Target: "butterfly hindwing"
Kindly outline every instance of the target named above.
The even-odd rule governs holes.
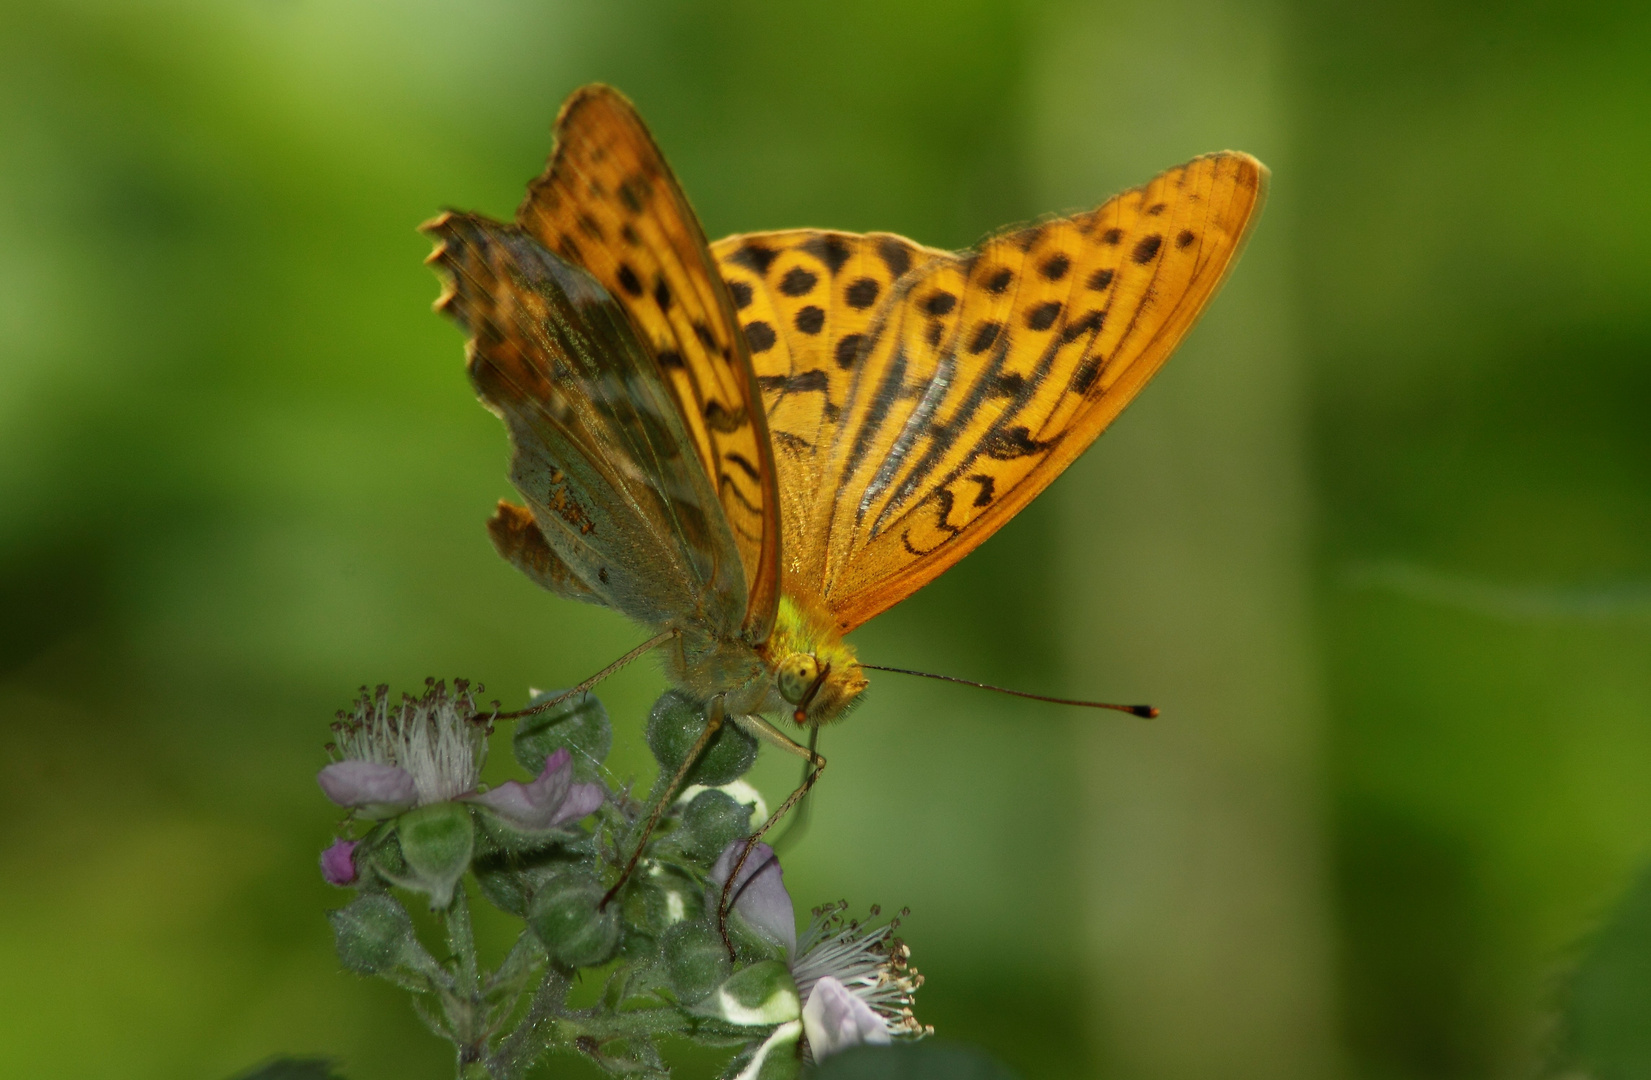
[[[776,435],[781,494],[787,513],[787,590],[811,597],[847,631],[903,599],[955,563],[1019,511],[1091,443],[1151,377],[1195,321],[1238,252],[1263,194],[1264,169],[1246,154],[1222,153],[1198,158],[1088,212],[998,234],[970,252],[940,253],[909,244],[912,264],[879,285],[876,306],[839,320],[842,307],[826,307],[827,327],[817,336],[794,324],[807,311],[786,290],[797,266],[812,270],[801,242],[828,235],[863,263],[878,237],[800,231],[728,238],[714,247],[739,300],[744,287],[753,292],[741,318],[777,326],[773,350],[753,353]],[[777,253],[763,272],[738,254],[754,245]],[[833,304],[854,279],[847,269],[833,278]]]
[[[449,213],[424,227],[438,242],[430,260],[446,276],[449,287],[436,305],[470,334],[468,370],[481,400],[507,424],[513,449],[511,480],[529,504],[527,512],[504,503],[489,528],[501,553],[541,584],[564,596],[597,601],[654,628],[689,625],[730,637],[739,631],[746,613],[745,581],[740,555],[678,411],[652,357],[642,348],[624,311],[591,276],[547,251],[522,230],[474,215]]]
[[[690,443],[710,478],[740,554],[748,600],[743,632],[753,642],[767,638],[778,602],[779,506],[769,435],[744,336],[740,332],[726,287],[717,273],[698,222],[665,161],[630,103],[609,87],[591,85],[571,95],[557,121],[555,148],[545,173],[532,184],[516,218],[544,246],[588,271],[625,309],[679,405]]]

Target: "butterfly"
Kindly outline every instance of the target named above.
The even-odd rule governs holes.
[[[1251,156],[1230,151],[1198,157],[1088,211],[1001,231],[962,253],[934,249],[893,234],[804,229],[741,234],[711,244],[636,109],[613,88],[593,84],[571,94],[556,120],[554,152],[510,223],[449,211],[423,227],[437,242],[430,260],[447,284],[436,305],[468,334],[468,371],[482,403],[505,421],[513,448],[510,478],[526,506],[501,501],[488,529],[499,554],[551,593],[612,608],[653,631],[672,682],[707,705],[707,734],[727,718],[824,766],[764,716],[815,728],[848,713],[868,683],[846,634],[930,582],[1005,524],[1085,450],[1152,377],[1199,316],[1237,257],[1262,202],[1267,170]]]

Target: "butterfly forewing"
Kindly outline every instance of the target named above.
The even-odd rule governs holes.
[[[888,233],[858,234],[800,229],[727,237],[712,246],[746,336],[766,408],[779,482],[783,534],[782,567],[786,591],[798,596],[817,594],[834,491],[823,483],[827,461],[869,325],[901,276],[945,253]]]
[[[517,216],[520,225],[551,250],[586,269],[624,308],[675,396],[691,443],[711,480],[741,556],[748,602],[743,628],[753,641],[767,638],[778,600],[779,504],[767,426],[745,345],[726,288],[716,271],[699,224],[665,161],[630,103],[610,88],[593,85],[575,93],[564,106],[556,125],[557,144],[544,174],[532,184]]]
[[[522,512],[507,506],[490,526],[496,545],[534,579],[564,595],[595,599],[645,624],[658,627],[690,625],[725,635],[737,634],[746,613],[745,579],[738,550],[659,369],[637,340],[626,314],[591,276],[559,259],[522,231],[475,215],[447,214],[424,227],[439,243],[430,260],[450,281],[437,306],[470,333],[469,372],[480,397],[507,425],[513,446],[511,480],[527,501],[544,546],[535,541]]]
[[[809,449],[808,489],[815,515],[802,529],[812,546],[792,572],[848,630],[920,588],[987,538],[1046,486],[1101,432],[1161,365],[1202,310],[1237,253],[1261,198],[1264,170],[1248,155],[1229,153],[1201,157],[1085,213],[1003,233],[973,251],[927,259],[909,269],[886,293],[858,334],[847,379],[834,371],[811,408],[827,420],[812,429],[831,438]],[[786,372],[759,367],[765,376],[787,375],[785,396],[765,382],[773,423],[779,429],[794,380],[815,367]],[[837,343],[827,340],[808,346],[813,357],[836,356]],[[765,277],[770,305],[784,307],[772,272]],[[781,478],[789,490],[792,475],[782,463]]]

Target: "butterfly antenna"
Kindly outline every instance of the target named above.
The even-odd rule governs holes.
[[[1032,700],[1064,705],[1112,710],[1147,719],[1155,718],[1160,715],[1158,708],[1148,705],[1128,705],[1054,697],[1015,690],[971,680],[920,671],[861,663],[863,669],[889,672],[922,677],[964,685]]]

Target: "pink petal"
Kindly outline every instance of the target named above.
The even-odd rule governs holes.
[[[571,755],[564,746],[548,757],[539,777],[526,784],[515,781],[508,781],[484,793],[460,796],[461,800],[485,806],[516,827],[532,831],[547,830],[588,815],[601,805],[605,795],[604,788],[595,784],[574,784],[572,780]]]
[[[783,882],[783,874],[777,857],[770,846],[759,842],[754,847],[741,870],[733,891],[734,900],[732,910],[754,929],[794,954],[796,950],[796,931],[793,904]],[[746,844],[746,840],[740,839],[730,843],[718,858],[710,874],[712,903],[719,902],[723,886]]]
[[[369,817],[390,817],[417,804],[417,790],[412,776],[398,766],[355,760],[345,760],[328,765],[318,773],[318,782],[327,797],[339,805],[363,810]]]

